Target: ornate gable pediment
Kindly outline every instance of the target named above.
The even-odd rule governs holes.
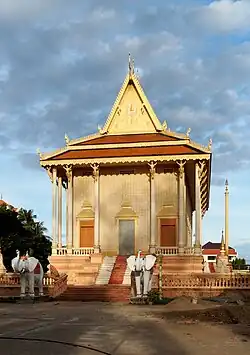
[[[129,201],[127,200],[122,203],[120,211],[117,213],[116,218],[117,219],[136,219],[139,217],[133,209]]]
[[[91,205],[88,201],[84,201],[82,205],[82,209],[78,215],[77,214],[77,219],[93,219],[94,217],[94,212]]]
[[[101,132],[103,134],[110,134],[143,133],[150,133],[163,131],[163,126],[157,117],[144,92],[137,78],[134,73],[128,73],[107,120]]]

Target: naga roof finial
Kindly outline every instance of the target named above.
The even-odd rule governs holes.
[[[129,73],[130,75],[134,74],[134,59],[131,59],[131,55],[129,52],[129,64],[128,62]]]

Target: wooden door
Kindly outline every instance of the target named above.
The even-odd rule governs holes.
[[[119,255],[130,255],[134,254],[135,248],[135,221],[133,220],[119,220]]]
[[[80,224],[80,247],[84,247],[86,248],[95,246],[94,245],[94,220],[87,220],[85,221],[81,221]]]
[[[175,247],[176,245],[176,219],[171,218],[167,219],[161,219],[160,222],[160,245],[163,247]]]

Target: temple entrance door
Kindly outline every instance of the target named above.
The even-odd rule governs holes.
[[[94,221],[92,220],[87,220],[83,221],[80,221],[80,247],[85,248],[92,248],[94,245]]]
[[[165,219],[160,219],[160,243],[161,247],[174,247],[177,245],[176,242],[176,219],[171,218],[167,218]]]
[[[119,255],[130,255],[134,254],[135,250],[135,221],[133,220],[119,220]]]

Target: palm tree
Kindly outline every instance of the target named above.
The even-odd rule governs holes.
[[[28,230],[33,228],[35,223],[35,219],[38,217],[35,215],[33,210],[26,210],[22,208],[20,208],[18,212],[18,218],[26,229],[28,229]]]

